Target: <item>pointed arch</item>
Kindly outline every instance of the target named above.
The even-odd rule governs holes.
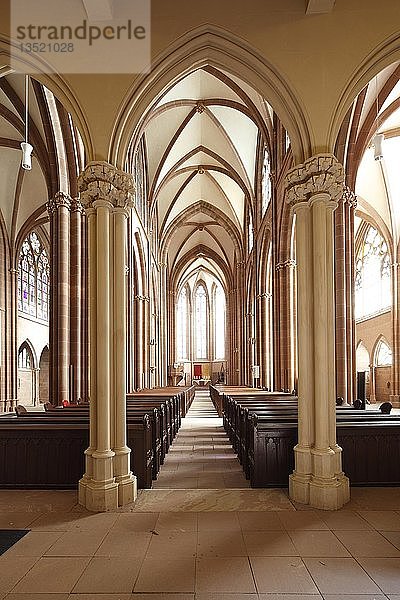
[[[157,99],[161,97],[169,87],[194,70],[203,67],[219,69],[240,77],[269,101],[289,133],[296,162],[301,162],[310,155],[312,144],[308,118],[294,91],[272,65],[252,47],[231,33],[219,27],[207,24],[190,31],[176,40],[153,61],[151,74],[139,76],[129,91],[116,121],[109,148],[109,162],[123,168],[129,144],[134,136],[140,135],[139,125]]]

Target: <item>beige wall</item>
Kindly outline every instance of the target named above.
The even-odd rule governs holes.
[[[385,0],[384,4],[369,0],[339,0],[329,14],[306,16],[304,0],[252,0],[246,4],[239,0],[206,0],[188,5],[187,0],[153,0],[151,33],[153,58],[160,57],[179,37],[200,26],[218,27],[236,37],[237,41],[249,46],[250,54],[259,54],[262,61],[270,66],[269,71],[287,91],[281,94],[282,102],[298,108],[298,114],[303,114],[303,121],[304,149],[309,143],[309,154],[333,148],[337,133],[346,111],[354,97],[377,72],[400,57],[400,44],[397,37],[400,18],[400,5],[398,0]],[[128,99],[134,87],[134,76],[128,75],[102,76],[68,75],[62,77],[41,77],[42,81],[57,94],[62,102],[75,116],[82,129],[89,152],[89,158],[110,159],[110,141],[114,125],[121,115],[121,108]],[[295,139],[295,126],[277,97],[272,82],[266,83],[265,73],[253,73],[254,78],[259,81],[259,89],[272,104],[291,134]],[[1,33],[7,34],[8,26],[9,2],[2,2],[0,8]],[[239,62],[221,54],[217,57],[227,69],[231,63],[231,72],[238,68]],[[390,50],[383,50],[384,42]],[[140,115],[145,107],[140,107]]]
[[[379,338],[383,336],[392,348],[392,312],[389,310],[381,315],[356,323],[356,340],[357,346],[360,341],[362,341],[368,352],[370,357],[371,362],[373,359],[372,354],[375,350],[376,344]]]

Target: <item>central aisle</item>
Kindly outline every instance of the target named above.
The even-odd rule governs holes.
[[[170,449],[157,479],[153,484],[154,489],[205,489],[250,488],[249,484],[244,475],[241,467],[222,425],[222,419],[218,417],[210,398],[208,389],[196,390],[195,398],[187,415],[182,421],[181,427]]]

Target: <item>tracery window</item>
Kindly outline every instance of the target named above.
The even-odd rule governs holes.
[[[26,344],[23,344],[20,349],[19,351],[18,358],[18,368],[27,369],[32,369],[33,367],[33,359],[32,354],[29,348]]]
[[[376,366],[387,366],[392,365],[392,351],[388,345],[382,340],[381,340],[377,349],[376,357]]]
[[[377,230],[373,227],[369,226],[366,231],[358,252],[356,262],[355,289],[355,310],[357,318],[365,317],[390,307],[392,302],[391,297],[390,259],[386,242]]]
[[[203,284],[199,284],[195,293],[195,329],[196,351],[196,359],[207,359],[207,293]]]
[[[179,294],[177,305],[177,337],[176,335],[177,343],[177,356],[178,360],[187,359],[188,357],[188,296],[186,287],[184,287]]]
[[[50,277],[48,255],[39,238],[35,232],[31,232],[23,242],[20,253],[18,269],[18,307],[19,311],[46,321],[48,321],[49,313],[49,283]]]
[[[215,336],[215,360],[225,359],[225,293],[221,286],[218,285],[215,290],[214,299],[214,316],[215,330],[214,328]]]
[[[272,191],[271,180],[271,171],[270,156],[267,148],[265,148],[264,153],[263,165],[262,170],[262,215],[264,215],[269,205],[271,198]]]

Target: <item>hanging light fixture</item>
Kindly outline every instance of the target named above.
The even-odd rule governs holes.
[[[28,128],[29,112],[29,108],[28,104],[29,100],[28,94],[29,90],[29,77],[27,74],[25,77],[25,135],[24,140],[21,144],[22,154],[22,160],[21,165],[23,169],[27,170],[31,170],[32,166],[32,161],[31,154],[32,156],[33,147],[28,141]]]
[[[379,124],[378,117],[379,112],[378,99],[378,86],[377,77],[376,75],[375,82],[376,106],[376,110],[375,129],[376,133],[372,139],[372,145],[374,148],[374,157],[375,161],[381,161],[383,158],[383,147],[384,133],[378,133]]]

